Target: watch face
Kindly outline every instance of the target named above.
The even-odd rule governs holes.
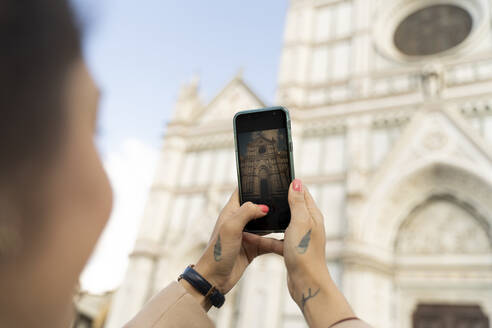
[[[452,5],[434,5],[419,10],[413,13],[404,19],[397,28],[394,37],[395,46],[404,54],[410,56],[419,56],[434,55],[452,48],[458,45],[465,40],[472,30],[473,20],[469,13],[464,9],[458,6]]]

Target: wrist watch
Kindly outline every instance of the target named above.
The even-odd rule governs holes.
[[[208,298],[213,306],[220,308],[224,304],[225,300],[224,295],[213,286],[202,276],[195,270],[193,269],[194,265],[191,265],[186,268],[184,272],[179,276],[178,281],[182,279],[186,280],[191,285],[201,294]]]

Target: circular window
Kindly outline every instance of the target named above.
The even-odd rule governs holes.
[[[468,37],[472,30],[473,20],[469,12],[461,7],[453,5],[444,5],[440,4],[423,8],[407,16],[398,26],[394,35],[394,45],[404,54],[410,56],[420,56],[433,55],[450,49],[458,45]]]
[[[259,152],[260,154],[264,154],[266,151],[266,147],[263,145],[259,147]]]

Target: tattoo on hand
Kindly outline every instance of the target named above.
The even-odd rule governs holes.
[[[301,240],[299,244],[296,248],[298,253],[300,254],[304,254],[307,250],[311,237],[311,230],[313,229],[310,229],[304,236]]]
[[[304,293],[302,294],[301,305],[301,309],[304,314],[304,310],[306,302],[310,299],[314,297],[319,293],[320,289],[318,287],[318,290],[312,294],[311,289],[310,287],[308,290],[308,295],[306,296],[305,297]]]
[[[217,262],[221,260],[221,253],[222,251],[221,246],[221,242],[220,235],[219,233],[218,238],[214,247],[214,258]]]

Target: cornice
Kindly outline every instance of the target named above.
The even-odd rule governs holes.
[[[212,135],[198,136],[189,137],[188,140],[186,150],[189,151],[193,151],[210,149],[231,148],[234,146],[234,139],[232,133],[226,133],[228,134],[221,133]]]
[[[489,254],[448,254],[422,255],[416,254],[414,255],[397,255],[395,259],[395,265],[397,270],[406,271],[437,270],[456,270],[465,271],[486,270],[492,273],[492,256]]]
[[[391,112],[410,113],[414,112],[424,104],[423,100],[420,95],[417,97],[414,96],[403,98],[395,97],[389,97],[383,101],[380,99],[372,99],[375,101],[362,101],[346,103],[334,105],[334,104],[306,109],[298,109],[297,114],[297,118],[302,121],[317,120],[321,118],[329,118],[333,119],[340,118],[346,118],[356,116],[367,115],[369,116],[391,114]]]
[[[469,102],[464,103],[459,106],[459,112],[467,118],[489,117],[492,116],[492,99],[488,99],[488,101],[482,101],[478,100],[473,103]]]
[[[395,271],[394,259],[392,252],[369,245],[356,242],[346,238],[341,255],[341,261],[346,268],[357,267],[367,268],[389,275],[393,275]]]
[[[365,116],[369,118],[372,128],[386,128],[396,126],[404,126],[409,122],[416,111],[424,106],[424,101],[412,102],[405,104],[399,104],[395,101],[378,106],[370,102],[361,102],[357,104],[347,104],[340,106],[321,107],[316,109],[293,109],[292,122],[299,125],[302,137],[310,137],[340,134],[346,134],[348,127],[348,121],[353,117],[360,117]],[[180,151],[195,151],[213,149],[233,148],[234,144],[232,129],[230,124],[220,123],[218,124],[199,126],[182,126],[178,129],[168,131],[165,137],[165,148],[171,140],[179,140],[179,144],[183,144]],[[456,112],[461,112],[465,117],[492,116],[492,91],[479,97],[472,96],[455,99],[444,99],[440,100],[441,105]]]

